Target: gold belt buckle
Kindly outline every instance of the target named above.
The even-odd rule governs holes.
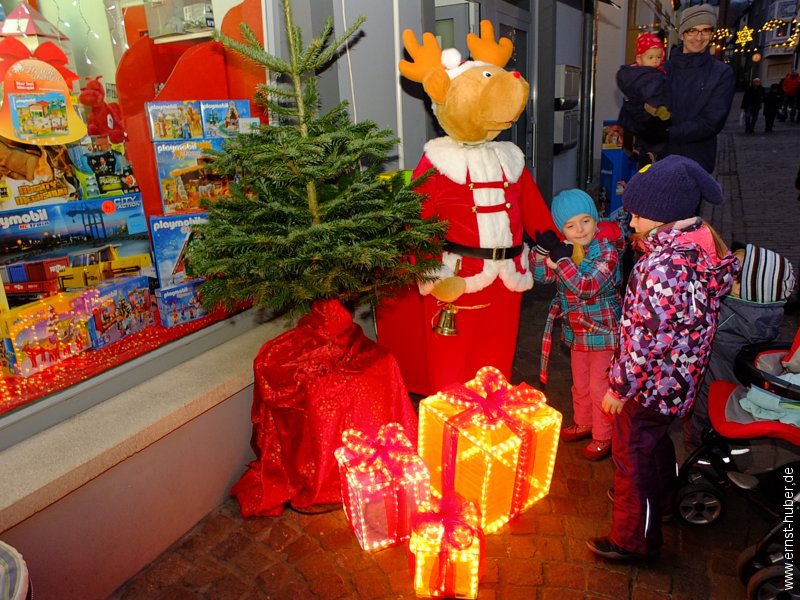
[[[494,261],[501,260],[505,260],[506,248],[502,247],[503,248],[492,248],[492,260]]]

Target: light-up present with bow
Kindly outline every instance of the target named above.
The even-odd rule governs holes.
[[[415,593],[419,596],[461,598],[476,598],[481,575],[484,551],[484,536],[479,527],[479,512],[474,502],[464,500],[451,492],[440,502],[434,501],[437,506],[434,510],[419,514],[414,519],[413,533],[409,542],[409,551],[412,556],[412,565]]]
[[[553,472],[562,415],[547,405],[545,395],[525,383],[514,387],[507,382],[501,372],[493,367],[483,367],[472,380],[463,385],[453,386],[421,401],[419,408],[419,453],[430,468],[433,495],[441,496],[444,490],[453,489],[464,498],[476,502],[481,512],[481,526],[484,532],[492,533],[536,502],[548,493]]]
[[[344,510],[363,550],[375,550],[387,547],[409,539],[411,532],[411,518],[420,511],[430,509],[430,477],[428,468],[422,460],[398,423],[389,423],[380,428],[377,437],[352,429],[345,431],[342,436],[343,446],[337,449],[334,453],[340,469]]]

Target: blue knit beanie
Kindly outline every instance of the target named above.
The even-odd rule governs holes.
[[[594,202],[590,196],[585,192],[579,189],[569,189],[561,192],[554,197],[551,206],[551,213],[554,222],[559,231],[562,231],[565,223],[574,216],[581,214],[588,214],[596,220],[600,219]]]
[[[671,155],[643,168],[629,180],[622,197],[622,205],[626,211],[654,221],[669,223],[694,216],[702,199],[715,204],[720,204],[725,200],[720,186],[714,178],[694,160],[677,155]]]

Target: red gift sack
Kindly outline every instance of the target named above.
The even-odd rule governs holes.
[[[336,300],[317,301],[295,328],[264,344],[254,361],[255,392],[251,416],[253,424],[252,445],[257,457],[231,491],[231,495],[237,498],[244,516],[273,516],[281,514],[287,502],[299,511],[315,505],[341,502],[340,475],[334,452],[342,443],[342,432],[353,427],[369,435],[376,435],[382,425],[391,422],[400,423],[416,447],[417,419],[397,364],[391,354],[364,336],[362,329],[352,321],[352,315]]]

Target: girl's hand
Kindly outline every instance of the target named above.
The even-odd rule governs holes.
[[[608,391],[603,398],[601,404],[602,411],[607,414],[616,415],[621,413],[625,402],[620,401],[611,391]]]

